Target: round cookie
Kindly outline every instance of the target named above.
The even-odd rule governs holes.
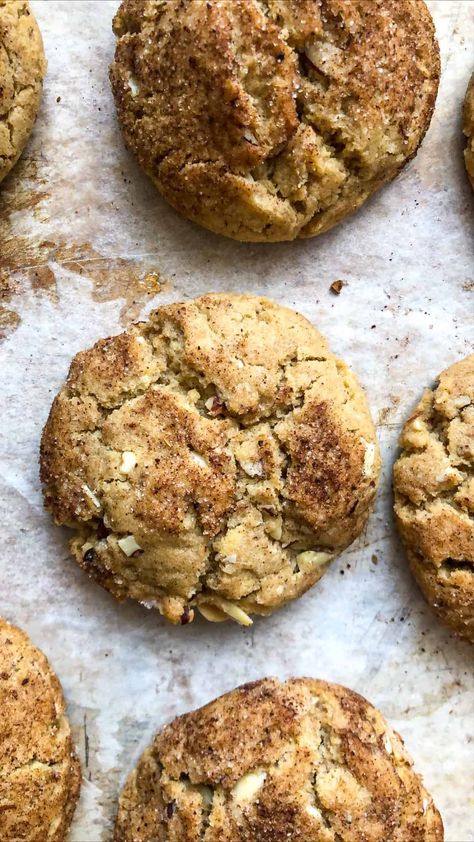
[[[362,388],[344,363],[329,351],[326,342],[305,318],[264,298],[247,295],[220,294],[159,308],[145,321],[75,357],[66,383],[55,400],[43,434],[41,450],[41,473],[46,504],[58,524],[65,524],[77,530],[70,546],[80,565],[119,599],[130,597],[159,610],[173,623],[192,621],[195,604],[210,621],[231,618],[248,626],[251,613],[267,614],[303,593],[321,577],[331,560],[361,533],[376,493],[380,462],[374,428]]]
[[[467,173],[473,187],[474,187],[474,72],[468,86],[464,102],[463,115],[463,131],[467,138],[467,144],[464,153],[465,162]]]
[[[40,31],[27,0],[0,0],[0,183],[19,158],[33,127],[40,104],[43,80],[46,70],[46,63]]]
[[[394,466],[395,513],[398,527],[407,552],[411,568],[426,598],[443,621],[453,628],[459,636],[474,643],[474,354],[444,370],[433,390],[426,390],[414,413],[406,422],[400,438],[401,453]]]
[[[120,800],[114,842],[219,842],[368,842],[442,842],[444,836],[441,818],[413,767],[400,737],[391,729],[380,713],[363,698],[347,688],[312,679],[293,679],[283,683],[271,678],[238,688],[194,712],[177,718],[156,737],[126,781]]]
[[[312,236],[327,230],[361,205],[375,190],[395,176],[417,150],[431,121],[440,75],[439,52],[431,16],[422,0],[253,0],[185,0],[179,3],[157,3],[152,0],[124,0],[113,22],[118,41],[110,78],[125,143],[162,194],[182,215],[218,233],[243,241],[280,241]]]
[[[0,839],[5,842],[64,842],[71,822],[80,788],[80,764],[74,752],[61,687],[46,658],[32,643],[25,633],[0,618]]]

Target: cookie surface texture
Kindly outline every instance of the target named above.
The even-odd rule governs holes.
[[[80,789],[80,766],[73,749],[70,727],[67,719],[61,687],[46,658],[32,643],[25,633],[0,618],[0,839],[6,842],[65,842]]]
[[[213,231],[242,241],[280,241],[312,236],[324,232],[360,206],[379,186],[394,178],[407,161],[415,155],[429,125],[437,92],[440,71],[439,54],[432,18],[421,0],[170,0],[124,0],[113,22],[118,41],[110,75],[119,120],[127,146],[164,197],[184,216]]]
[[[473,188],[474,186],[474,72],[468,86],[464,102],[463,115],[463,130],[467,138],[467,142],[464,154],[466,169]]]
[[[416,409],[405,425],[400,440],[402,451],[394,467],[395,514],[401,536],[406,548],[411,568],[426,598],[441,618],[462,637],[474,643],[474,354],[451,366],[441,374],[435,388],[426,391]]]
[[[46,70],[46,64],[41,35],[29,4],[23,0],[0,0],[0,182],[4,179],[19,158],[34,125],[41,100],[43,78]]]
[[[271,678],[235,689],[201,709],[176,719],[157,736],[129,777],[121,795],[114,842],[290,842],[443,842],[442,819],[419,779],[401,740],[375,708],[359,695],[343,687],[309,679],[292,679],[283,684]]]
[[[347,366],[330,352],[324,339],[304,317],[267,299],[249,295],[211,294],[188,302],[160,307],[147,320],[75,357],[66,383],[55,400],[41,440],[41,471],[45,500],[57,523],[75,528],[72,550],[80,565],[119,599],[130,597],[159,610],[173,623],[189,623],[196,605],[209,620],[233,619],[250,625],[249,613],[266,614],[303,593],[323,575],[330,561],[360,534],[373,503],[381,459],[364,392]]]

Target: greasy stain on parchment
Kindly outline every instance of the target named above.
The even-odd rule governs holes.
[[[18,328],[21,318],[11,305],[15,298],[36,294],[47,295],[55,304],[58,300],[56,277],[59,267],[87,278],[92,284],[91,296],[94,301],[101,302],[124,299],[120,314],[121,325],[126,325],[138,316],[143,306],[149,298],[167,288],[168,284],[161,279],[154,256],[143,258],[107,257],[101,254],[88,243],[67,242],[63,239],[30,239],[24,236],[15,236],[15,221],[18,214],[31,212],[40,222],[45,210],[40,214],[40,205],[49,195],[38,176],[35,162],[24,158],[0,187],[0,342]]]
[[[20,280],[15,275],[16,267],[28,266],[36,261],[36,248],[25,237],[14,237],[14,214],[34,210],[48,195],[38,176],[36,164],[32,159],[23,158],[0,186],[0,342],[16,330],[21,321],[20,317],[15,310],[7,306],[20,290]]]
[[[169,288],[169,283],[161,278],[160,273],[156,268],[156,260],[152,257],[105,257],[95,250],[89,243],[68,245],[59,243],[51,254],[50,259],[77,274],[83,275],[93,282],[92,300],[102,302],[124,298],[125,302],[120,311],[120,321],[122,325],[128,325],[130,321],[137,318],[144,303],[151,297]]]

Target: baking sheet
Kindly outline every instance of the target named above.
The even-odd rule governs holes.
[[[241,245],[208,233],[181,219],[163,202],[125,150],[116,123],[107,74],[114,46],[110,20],[118,3],[107,0],[32,0],[42,30],[49,63],[41,114],[23,159],[2,187],[0,203],[0,273],[5,286],[1,316],[2,427],[1,470],[2,523],[0,613],[25,628],[49,657],[63,684],[85,779],[71,837],[72,842],[100,842],[110,838],[118,788],[152,735],[166,721],[245,681],[265,675],[312,675],[346,684],[366,695],[402,734],[444,818],[447,842],[474,841],[473,767],[474,691],[471,649],[442,628],[425,605],[406,568],[391,516],[390,473],[401,423],[438,371],[470,351],[473,339],[472,193],[463,168],[460,107],[473,62],[474,3],[451,0],[431,1],[442,52],[443,76],[433,123],[420,152],[395,183],[384,189],[352,218],[320,238],[291,244]],[[175,629],[139,605],[118,605],[69,560],[66,532],[53,527],[42,506],[37,463],[39,437],[53,397],[64,378],[72,355],[160,304],[227,289],[263,293],[306,314],[329,339],[332,348],[352,365],[367,389],[383,449],[384,471],[376,509],[363,536],[333,565],[320,584],[300,600],[246,630],[233,625],[211,626],[198,619],[192,626]],[[328,288],[336,278],[347,282],[338,298]]]

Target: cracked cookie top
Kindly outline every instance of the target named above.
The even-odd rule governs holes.
[[[467,172],[472,185],[474,188],[474,72],[470,79],[464,102],[463,115],[463,131],[467,138],[467,143],[464,152],[465,163]]]
[[[179,717],[158,734],[129,777],[121,795],[114,842],[267,842],[421,842],[443,842],[442,820],[413,766],[400,737],[391,729],[380,713],[361,696],[343,687],[309,679],[293,679],[284,683],[268,678],[234,690],[193,713]]]
[[[124,0],[113,22],[118,40],[110,77],[125,142],[166,199],[186,217],[214,231],[239,240],[277,241],[318,235],[360,206],[375,189],[395,176],[416,151],[429,125],[437,91],[440,69],[438,48],[430,14],[421,0],[193,0]]]
[[[210,621],[231,618],[250,625],[250,612],[266,614],[305,591],[320,578],[331,560],[358,536],[364,525],[376,491],[380,462],[375,433],[364,394],[350,369],[330,352],[325,341],[305,318],[264,298],[247,295],[219,294],[158,308],[149,318],[121,335],[101,341],[73,360],[67,382],[55,400],[41,440],[41,473],[46,504],[57,522],[76,528],[71,548],[81,566],[119,599],[131,597],[160,610],[171,622],[190,622],[195,604]]]
[[[39,108],[46,65],[40,31],[28,3],[24,0],[0,0],[0,183],[18,159],[30,134]]]
[[[407,550],[412,569],[426,597],[443,620],[455,629],[458,634],[474,642],[474,354],[451,366],[441,374],[434,389],[426,391],[412,416],[407,421],[400,437],[401,453],[394,467],[395,512],[398,526]]]
[[[70,727],[65,715],[64,701],[60,685],[47,660],[22,631],[0,618],[0,839],[5,842],[63,842],[71,821],[80,788],[80,767],[72,745]]]

